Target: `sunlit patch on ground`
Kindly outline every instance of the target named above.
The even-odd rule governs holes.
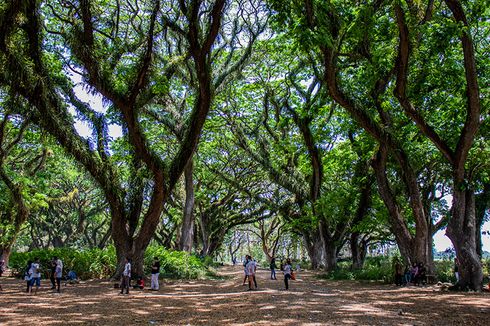
[[[323,325],[481,325],[490,324],[490,295],[470,293],[466,294],[441,292],[435,287],[418,287],[399,288],[389,285],[370,283],[325,281],[315,278],[312,273],[301,272],[301,281],[292,281],[290,291],[283,291],[283,280],[271,281],[267,270],[260,270],[257,276],[259,289],[247,292],[248,286],[243,286],[243,269],[239,266],[222,268],[222,275],[228,276],[223,280],[201,281],[180,281],[164,282],[159,291],[132,290],[129,295],[120,295],[111,282],[91,281],[72,286],[64,287],[62,293],[58,294],[48,289],[49,284],[45,283],[37,295],[27,295],[22,280],[1,278],[4,291],[0,293],[0,325],[77,325],[81,324],[98,325],[302,325],[306,326]]]

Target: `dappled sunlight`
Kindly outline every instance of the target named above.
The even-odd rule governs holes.
[[[233,276],[221,280],[189,281],[162,284],[160,291],[134,290],[128,295],[119,295],[119,289],[112,288],[113,282],[89,281],[75,286],[63,287],[61,295],[48,290],[46,281],[37,295],[25,294],[20,280],[2,278],[3,291],[0,295],[0,324],[13,325],[39,324],[44,325],[69,324],[120,325],[150,324],[155,325],[317,325],[355,325],[364,324],[409,325],[439,324],[444,325],[461,324],[470,320],[478,320],[490,314],[490,296],[486,294],[466,294],[441,292],[432,287],[413,287],[395,288],[390,285],[372,283],[323,281],[317,279],[312,272],[302,273],[302,282],[291,281],[291,290],[284,292],[282,280],[272,281],[267,278],[269,272],[261,269],[257,276],[258,290],[247,291],[248,286],[242,286],[243,277],[242,269],[238,267],[223,267],[224,275]]]

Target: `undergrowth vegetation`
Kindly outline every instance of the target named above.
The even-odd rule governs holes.
[[[18,276],[22,276],[28,261],[33,261],[37,256],[40,260],[43,277],[48,277],[50,262],[53,256],[60,258],[63,262],[64,266],[64,274],[67,274],[69,270],[74,270],[81,279],[98,279],[109,278],[114,274],[116,266],[116,256],[114,246],[106,249],[93,249],[79,250],[67,248],[61,248],[46,250],[39,249],[28,252],[13,252],[10,257],[9,265],[13,272]],[[168,250],[160,247],[153,246],[148,248],[145,255],[145,273],[150,274],[151,263],[154,257],[159,257],[161,264],[161,275],[168,278],[191,279],[203,278],[207,276],[213,276],[214,272],[209,262],[205,262],[199,258],[186,252]]]
[[[322,274],[320,278],[335,280],[349,280],[372,281],[377,281],[387,283],[394,283],[394,270],[393,257],[385,257],[380,256],[376,257],[367,257],[363,269],[357,270],[351,270],[351,262],[347,260],[338,263],[338,268],[335,270],[326,274]],[[437,260],[434,262],[435,266],[434,276],[436,281],[455,283],[454,269],[454,264],[452,260]],[[483,271],[486,278],[484,281],[490,276],[490,259],[483,260]]]

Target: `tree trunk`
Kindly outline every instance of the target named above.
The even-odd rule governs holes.
[[[8,245],[0,247],[0,259],[3,260],[4,260],[4,267],[6,268],[8,265],[11,252],[11,245]]]
[[[428,227],[429,225],[428,234],[428,238],[426,243],[427,245],[427,257],[428,261],[426,266],[427,274],[434,274],[435,270],[434,260],[433,245],[433,236],[435,232],[433,232],[433,228],[434,228],[433,224],[431,220],[428,220]]]
[[[191,159],[184,170],[185,184],[186,196],[183,214],[183,220],[181,230],[180,240],[179,245],[179,249],[183,251],[191,252],[193,247],[194,231],[194,217],[193,213],[195,200],[194,196],[193,173],[193,162]]]
[[[305,232],[303,234],[303,238],[308,255],[310,259],[311,269],[320,269],[323,264],[324,250],[323,245],[317,229],[316,232],[312,234]]]
[[[411,210],[415,218],[415,234],[412,235],[395,196],[392,191],[386,173],[386,167],[388,151],[386,146],[381,145],[376,157],[372,164],[375,171],[379,193],[388,211],[391,229],[394,235],[401,254],[406,264],[422,263],[428,268],[433,265],[430,259],[429,248],[432,248],[432,236],[429,231],[428,223],[424,213],[424,208],[419,196],[421,195],[417,185],[417,181],[412,169],[409,165],[406,157],[400,150],[397,155],[397,160],[403,171],[404,178],[404,182],[408,190]]]
[[[367,252],[367,240],[360,238],[360,234],[357,232],[352,232],[350,239],[350,244],[352,260],[352,269],[355,270],[362,269],[364,265],[365,259]]]
[[[475,208],[475,198],[472,190],[456,190],[462,185],[455,183],[455,189],[453,193],[453,204],[451,210],[452,216],[448,224],[446,234],[451,240],[455,249],[459,262],[460,281],[458,282],[457,287],[462,290],[470,289],[481,292],[483,280],[483,274],[481,262],[477,252],[475,229],[476,229]]]
[[[324,241],[325,253],[324,262],[325,260],[325,270],[328,271],[334,271],[337,267],[337,252],[338,246],[335,241],[331,240],[332,241]]]

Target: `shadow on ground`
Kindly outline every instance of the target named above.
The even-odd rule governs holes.
[[[61,295],[50,291],[46,280],[37,295],[27,295],[24,291],[24,282],[13,278],[2,278],[1,283],[4,289],[0,294],[0,324],[5,325],[61,325],[87,324],[95,325],[306,325],[490,325],[490,295],[470,293],[463,294],[442,292],[435,287],[411,287],[399,288],[389,285],[353,282],[327,281],[317,279],[314,274],[308,272],[300,273],[298,281],[292,281],[291,291],[284,291],[282,280],[268,280],[268,272],[264,270],[258,272],[259,289],[254,291],[246,291],[247,287],[242,285],[241,267],[222,267],[221,274],[230,276],[223,280],[175,282],[164,282],[159,292],[135,290],[128,295],[120,295],[118,289],[113,289],[112,282],[90,281],[63,288]]]

